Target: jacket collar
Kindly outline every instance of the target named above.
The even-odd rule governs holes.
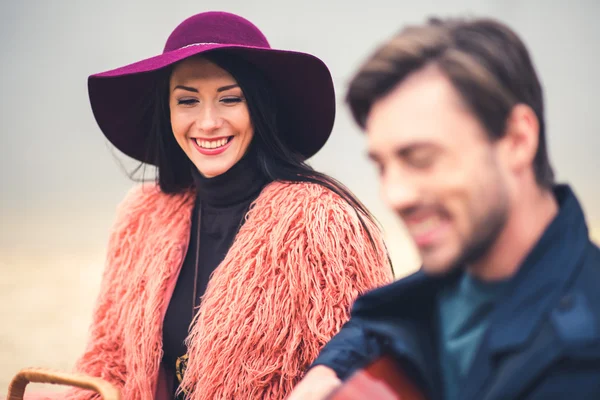
[[[559,205],[559,211],[522,264],[518,272],[512,279],[502,300],[492,317],[492,325],[488,344],[491,351],[496,352],[524,344],[538,325],[546,310],[557,302],[580,265],[589,241],[589,234],[582,209],[572,190],[567,185],[559,185],[554,188],[554,193]],[[510,320],[510,324],[503,323]]]
[[[558,185],[553,190],[559,205],[559,211],[528,255],[515,275],[509,281],[496,309],[491,316],[491,325],[472,365],[478,365],[468,376],[481,384],[489,373],[490,367],[488,361],[493,354],[523,345],[534,335],[548,309],[559,302],[565,290],[581,266],[589,240],[588,231],[582,209],[571,189],[565,185]],[[436,393],[436,370],[429,365],[435,358],[430,347],[435,345],[436,337],[435,332],[436,298],[441,288],[464,273],[460,270],[443,277],[430,277],[421,270],[407,277],[363,295],[355,302],[351,316],[358,320],[363,320],[370,329],[395,343],[397,353],[410,357],[424,374],[434,398]],[[471,399],[480,385],[470,386]]]
[[[491,361],[493,356],[511,350],[521,349],[508,354],[521,354],[528,359],[527,374],[545,367],[552,358],[558,356],[559,346],[555,343],[549,346],[547,331],[548,315],[553,312],[553,308],[560,307],[562,299],[568,299],[567,288],[582,266],[589,241],[588,231],[582,209],[573,192],[568,186],[560,185],[553,189],[559,205],[559,213],[549,225],[512,279],[491,317],[491,321],[487,336],[483,340],[466,380],[476,383],[467,387],[460,397],[467,399],[481,398],[481,392],[492,373]],[[531,360],[536,360],[535,368]]]
[[[491,350],[498,351],[524,343],[536,327],[545,310],[558,299],[564,287],[575,273],[589,241],[588,231],[582,208],[570,187],[566,185],[557,185],[553,190],[559,205],[559,211],[522,264],[517,273],[509,282],[501,302],[491,318],[494,325],[489,340]],[[447,276],[439,277],[428,276],[421,270],[413,274],[384,287],[371,291],[357,300],[353,309],[353,317],[370,319],[370,315],[385,319],[385,312],[409,317],[416,313],[434,312],[435,299],[440,288],[458,277],[463,272],[457,271]],[[509,319],[511,324],[501,323]]]
[[[580,267],[589,241],[588,231],[582,209],[571,189],[565,185],[558,185],[553,190],[559,205],[559,211],[524,261],[516,274],[507,284],[507,288],[491,318],[491,323],[488,336],[484,339],[473,364],[479,366],[468,375],[481,384],[489,373],[489,364],[485,361],[498,352],[523,345],[535,332],[547,310],[559,301],[562,294]],[[459,277],[463,272],[458,270],[444,277],[430,277],[421,270],[407,277],[363,295],[355,302],[352,312],[352,318],[365,321],[370,330],[375,331],[397,343],[395,351],[411,358],[425,375],[435,398],[436,369],[428,365],[435,359],[430,348],[436,340],[435,329],[436,297],[441,288]],[[471,392],[475,393],[480,385],[472,385]],[[402,340],[392,340],[400,336]]]

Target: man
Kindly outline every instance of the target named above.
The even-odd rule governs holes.
[[[600,399],[600,250],[591,243],[581,207],[569,186],[556,184],[547,151],[542,89],[527,50],[517,35],[506,26],[490,19],[438,20],[406,28],[382,46],[367,60],[351,83],[347,99],[356,122],[367,132],[369,156],[379,168],[383,198],[402,218],[419,249],[423,264],[419,272],[358,298],[353,308],[351,319],[327,345],[289,399],[323,399],[353,373],[384,354],[392,355],[400,368],[409,372],[428,399],[490,400],[495,399]]]

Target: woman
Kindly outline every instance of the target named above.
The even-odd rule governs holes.
[[[194,399],[284,399],[323,346],[348,318],[349,305],[358,294],[391,281],[392,272],[381,236],[366,209],[340,184],[303,163],[323,146],[331,132],[335,111],[333,84],[325,64],[309,54],[272,50],[263,34],[251,22],[230,13],[211,12],[195,15],[179,25],[170,36],[162,55],[90,77],[88,84],[92,108],[101,130],[118,149],[139,161],[157,166],[157,185],[143,185],[133,190],[121,205],[109,245],[107,267],[93,321],[89,346],[77,365],[79,372],[102,377],[120,388],[124,399],[171,399],[179,396]],[[71,391],[69,398],[82,399],[92,396],[86,391]]]

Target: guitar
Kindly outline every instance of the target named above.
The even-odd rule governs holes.
[[[396,362],[389,356],[383,356],[352,375],[335,391],[326,400],[427,400],[422,392],[398,366]]]

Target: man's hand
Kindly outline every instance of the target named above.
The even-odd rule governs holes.
[[[295,388],[287,398],[287,400],[323,400],[341,385],[341,381],[333,370],[322,365],[318,365],[311,369]]]

